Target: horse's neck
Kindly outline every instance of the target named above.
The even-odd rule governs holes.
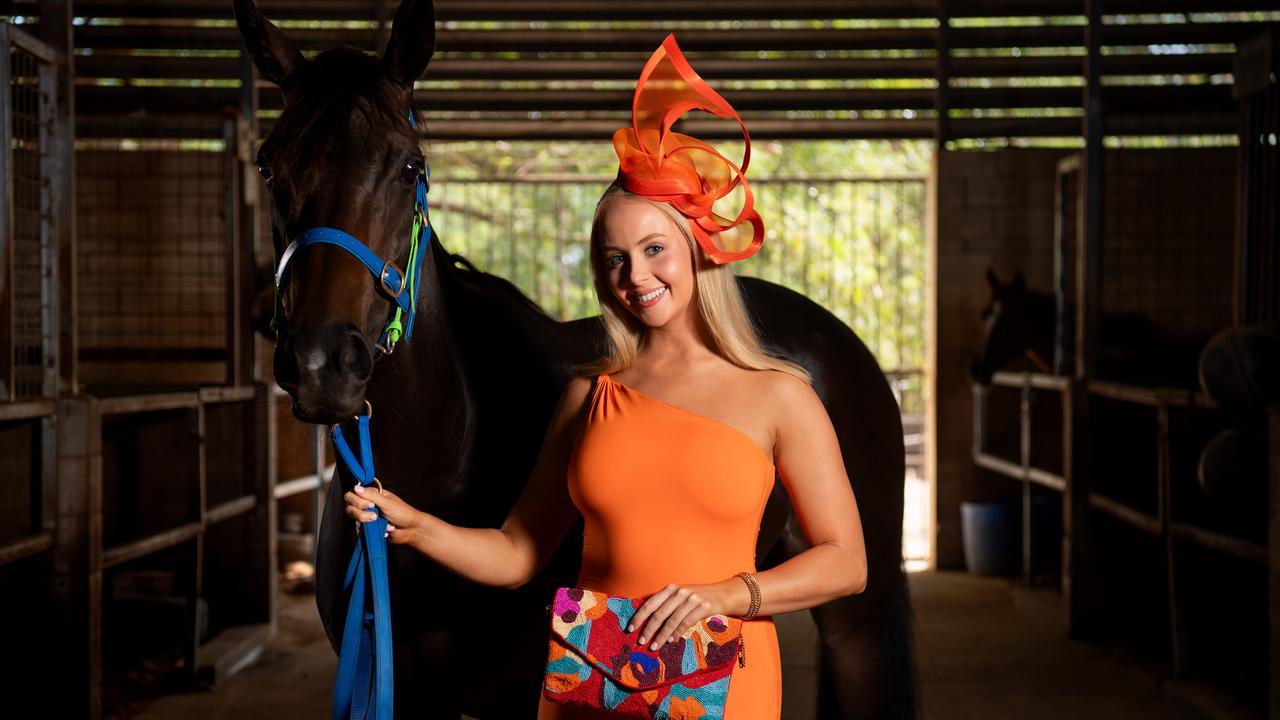
[[[453,280],[446,254],[435,240],[423,269],[412,341],[401,340],[393,354],[376,362],[368,393],[376,413],[373,419],[374,446],[389,459],[398,475],[419,478],[410,492],[414,499],[431,507],[456,496],[465,478],[474,443],[476,415],[464,361],[459,352],[457,334],[449,316],[449,286]]]

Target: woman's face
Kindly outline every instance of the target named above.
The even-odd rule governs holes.
[[[692,301],[696,287],[690,248],[682,232],[668,214],[643,199],[621,198],[612,201],[606,208],[600,261],[611,291],[619,303],[648,327],[661,327],[685,310]]]

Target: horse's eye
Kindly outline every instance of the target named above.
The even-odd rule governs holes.
[[[273,176],[270,166],[263,154],[259,153],[256,159],[256,163],[258,171],[265,181],[269,183]]]
[[[415,182],[418,176],[422,171],[422,162],[419,160],[410,160],[405,165],[402,172],[402,178],[408,182]]]

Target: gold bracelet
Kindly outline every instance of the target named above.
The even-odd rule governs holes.
[[[761,592],[758,584],[754,576],[750,573],[744,571],[737,574],[746,584],[749,590],[751,598],[749,608],[746,614],[742,616],[742,619],[748,620],[755,617],[761,605]]]

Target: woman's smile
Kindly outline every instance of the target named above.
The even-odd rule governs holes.
[[[662,286],[642,294],[632,294],[641,308],[645,308],[650,307],[658,302],[667,295],[667,286]]]

